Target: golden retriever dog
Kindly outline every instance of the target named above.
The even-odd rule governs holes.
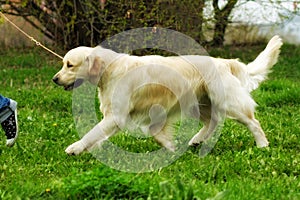
[[[65,150],[67,154],[79,154],[86,150],[92,149],[103,142],[123,128],[134,128],[138,127],[145,132],[153,136],[155,140],[170,151],[176,150],[173,140],[173,125],[183,115],[198,118],[204,123],[200,131],[191,138],[189,145],[196,145],[211,138],[217,127],[225,117],[234,119],[247,126],[253,135],[258,147],[266,147],[269,143],[258,121],[254,115],[256,103],[251,97],[250,92],[257,88],[261,82],[265,80],[272,67],[277,61],[282,43],[280,36],[274,36],[269,42],[266,47],[252,63],[245,64],[235,59],[226,59],[195,55],[165,57],[156,55],[138,56],[117,53],[99,46],[94,48],[86,47],[79,47],[71,50],[64,56],[62,69],[53,77],[53,81],[67,90],[79,87],[84,81],[88,81],[98,86],[98,94],[100,102],[100,110],[103,115],[103,119],[78,141],[72,144]]]

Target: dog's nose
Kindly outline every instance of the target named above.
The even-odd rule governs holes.
[[[58,82],[59,78],[56,76],[52,78],[52,81],[57,84],[58,84]]]

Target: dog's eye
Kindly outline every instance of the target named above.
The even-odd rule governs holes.
[[[68,62],[67,62],[67,67],[70,68],[74,66],[70,63]]]

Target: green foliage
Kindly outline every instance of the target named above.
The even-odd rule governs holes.
[[[1,51],[0,70],[1,83],[0,94],[10,97],[18,101],[20,137],[13,148],[6,148],[4,133],[0,130],[0,195],[0,199],[144,199],[228,199],[232,200],[281,199],[300,199],[299,177],[300,173],[300,149],[299,140],[300,126],[299,105],[300,101],[299,62],[299,47],[284,45],[279,60],[268,80],[262,84],[260,88],[253,92],[254,99],[258,102],[257,115],[270,142],[270,147],[263,149],[258,149],[251,134],[245,127],[230,120],[226,120],[221,136],[212,152],[204,158],[199,158],[199,148],[190,148],[177,160],[169,166],[149,173],[127,173],[114,170],[103,164],[88,153],[72,157],[65,154],[64,149],[79,138],[75,126],[72,114],[72,93],[65,91],[52,83],[51,78],[60,68],[60,62],[53,61],[53,57],[47,55],[34,49],[20,50]],[[242,58],[242,60],[251,61],[265,46],[254,46],[242,48],[227,47],[223,49],[214,49],[213,54],[220,57]],[[121,134],[111,139],[115,144],[134,151],[139,151],[144,148],[149,150],[157,148],[157,144],[150,140],[146,142],[131,139]]]
[[[101,166],[103,167],[95,168],[91,171],[87,171],[80,174],[73,175],[71,178],[66,178],[63,185],[64,189],[67,193],[69,198],[74,199],[134,199],[131,197],[137,198],[144,199],[148,196],[149,190],[145,187],[141,188],[136,184],[133,181],[134,174],[129,174],[125,176],[120,175],[120,172],[115,171],[106,167]]]
[[[202,41],[202,26],[204,23],[203,11],[205,0],[198,1],[190,0],[183,1],[179,0],[147,1],[140,0],[136,1],[126,0],[106,0],[104,6],[97,0],[86,0],[76,1],[60,0],[54,1],[50,0],[42,1],[31,1],[23,0],[19,2],[6,2],[5,4],[12,5],[12,9],[38,27],[43,34],[53,40],[58,45],[66,49],[73,48],[79,46],[96,46],[111,36],[124,31],[136,28],[149,27],[161,27],[176,30],[186,34],[198,41]],[[28,15],[35,17],[39,22],[27,18]],[[4,12],[11,12],[9,9]]]

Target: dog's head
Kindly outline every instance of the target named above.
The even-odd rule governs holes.
[[[89,76],[88,71],[89,65],[88,67],[88,62],[86,62],[88,55],[90,55],[94,48],[86,47],[78,47],[71,50],[64,56],[63,61],[63,66],[61,70],[56,74],[54,76],[52,80],[58,85],[63,86],[65,90],[71,90],[81,85],[88,77]]]

